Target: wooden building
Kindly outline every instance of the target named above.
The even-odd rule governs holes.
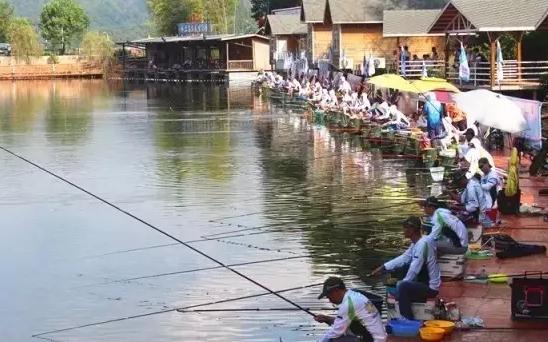
[[[266,34],[270,37],[271,62],[275,65],[282,63],[288,55],[299,56],[301,52],[306,50],[307,25],[301,21],[300,13],[285,11],[274,14],[268,15],[265,30]]]
[[[451,0],[440,12],[433,21],[428,30],[429,33],[438,34],[445,34],[448,40],[451,36],[464,35],[462,39],[466,45],[466,35],[477,35],[486,34],[490,43],[489,62],[474,62],[471,68],[471,87],[485,86],[501,90],[510,90],[533,89],[538,88],[541,82],[541,78],[548,75],[548,56],[539,61],[523,61],[521,52],[523,35],[528,32],[548,29],[546,21],[548,14],[548,0]],[[499,80],[497,76],[496,42],[503,34],[512,34],[516,42],[516,48],[514,52],[515,59],[505,61],[502,70],[503,80]],[[458,71],[447,67],[446,76],[451,79],[458,80]]]
[[[303,0],[301,15],[301,20],[308,25],[307,48],[310,63],[314,63],[323,58],[329,58],[334,67],[341,69],[355,69],[363,63],[364,57],[373,56],[378,62],[378,67],[390,69],[397,57],[400,44],[416,48],[412,53],[421,57],[431,53],[433,46],[439,51],[444,51],[444,34],[428,34],[428,28],[439,11],[420,10],[408,11],[383,11],[384,4],[367,0]]]
[[[226,75],[230,79],[236,79],[241,76],[250,77],[260,70],[270,70],[270,46],[268,37],[255,34],[248,35],[203,35],[168,37],[150,38],[142,39],[131,42],[131,46],[142,46],[146,51],[146,57],[138,63],[129,63],[123,62],[125,74],[131,73],[132,78],[178,80],[192,80],[196,78],[201,79],[220,75],[223,80]]]
[[[395,50],[399,53],[399,46],[408,46],[411,58],[409,69],[406,73],[408,77],[419,77],[422,73],[422,60],[426,58],[429,69],[434,69],[436,72],[436,76],[442,76],[445,64],[446,46],[446,41],[444,33],[429,33],[430,26],[435,19],[439,14],[441,10],[388,10],[383,12],[383,35],[384,39],[392,48],[392,54],[388,62],[390,71],[394,72],[398,70],[399,58],[394,53]],[[413,56],[417,56],[420,61],[413,61]]]
[[[301,21],[307,25],[306,50],[309,63],[311,65],[315,64],[320,59],[326,59],[331,55],[332,41],[332,25],[325,22],[324,17],[325,19],[326,0],[303,0],[301,8]]]

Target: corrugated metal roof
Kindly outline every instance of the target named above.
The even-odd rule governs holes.
[[[478,31],[531,31],[536,29],[540,22],[548,7],[548,0],[452,0],[445,8],[447,9],[450,5],[454,6]],[[442,11],[435,21],[437,21],[443,15]],[[430,29],[435,25],[434,21]]]
[[[138,43],[142,44],[153,43],[170,43],[192,41],[226,41],[244,39],[253,37],[262,39],[269,40],[269,38],[261,35],[255,34],[240,35],[226,34],[221,34],[219,35],[208,35],[204,36],[200,35],[194,36],[183,36],[161,37],[146,38],[132,41],[132,43]]]
[[[369,23],[377,23],[382,22],[382,12],[384,5],[376,1],[366,0],[328,0],[329,9],[332,22],[335,24]]]
[[[301,19],[306,23],[323,23],[324,21],[325,9],[327,0],[302,0],[302,10]]]
[[[387,37],[410,36],[423,36],[428,34],[428,30],[432,23],[438,16],[441,10],[389,10],[383,12],[383,36]]]
[[[295,15],[278,14],[274,15],[267,15],[267,24],[269,27],[272,35],[302,35],[307,34],[307,25],[301,21],[300,15]]]

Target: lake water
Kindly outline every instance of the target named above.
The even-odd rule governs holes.
[[[413,161],[383,159],[377,151],[362,151],[349,136],[311,125],[302,113],[291,113],[256,96],[249,87],[230,88],[199,85],[128,85],[98,81],[0,82],[0,145],[62,176],[195,247],[275,291],[322,282],[327,275],[360,276],[366,283],[354,280],[351,284],[382,292],[382,284],[364,277],[371,269],[399,251],[404,242],[400,232],[400,222],[409,214],[421,212],[412,198],[430,193],[428,175],[412,173]],[[0,333],[3,341],[33,341],[32,335],[79,326],[83,327],[39,336],[46,340],[61,341],[315,341],[325,327],[314,323],[308,314],[297,311],[230,311],[236,309],[284,309],[292,306],[271,295],[194,308],[213,311],[179,313],[173,309],[262,293],[266,291],[150,228],[4,151],[0,151],[0,268],[3,274],[0,289]],[[325,301],[316,300],[319,286],[284,292],[285,297],[316,310],[333,307]]]

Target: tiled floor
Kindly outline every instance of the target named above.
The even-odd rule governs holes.
[[[487,329],[475,330],[463,332],[456,332],[445,341],[495,341],[499,342],[508,341],[522,341],[527,342],[548,341],[548,320],[542,321],[527,321],[515,322],[511,320],[511,291],[508,284],[476,284],[457,281],[443,283],[440,293],[445,300],[457,302],[464,316],[478,316],[484,320]],[[485,265],[487,273],[523,274],[524,271],[541,271],[548,272],[548,255],[537,255],[525,257],[502,260],[495,258],[488,260],[467,260],[467,274],[478,274]],[[509,235],[519,242],[543,245],[548,246],[548,222],[545,222],[542,216],[531,217],[527,216],[502,216],[502,222],[501,226],[491,231],[500,231]],[[544,208],[548,208],[548,197],[539,196],[538,190],[542,188],[548,188],[548,178],[531,178],[524,172],[520,173],[520,187],[522,191],[522,203],[534,204]],[[498,168],[507,169],[507,158],[500,156],[494,156]],[[409,341],[409,339],[402,339],[391,337],[389,341]],[[528,169],[524,164],[522,171]]]

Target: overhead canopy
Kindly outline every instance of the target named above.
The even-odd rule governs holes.
[[[388,10],[383,12],[383,37],[390,37],[420,36],[433,35],[442,35],[440,34],[429,34],[428,31],[433,21],[437,18],[441,11],[439,10]],[[401,24],[405,22],[405,26]]]
[[[434,91],[436,90],[441,91],[447,91],[457,93],[461,91],[458,88],[444,79],[436,78],[421,78],[423,79],[412,81],[411,83],[417,90],[413,92],[424,93]]]
[[[366,0],[328,0],[326,10],[326,19],[330,18],[331,22],[334,24],[354,24],[377,23],[382,23],[382,3],[380,4],[374,1]]]
[[[428,33],[435,33],[498,32],[523,31],[533,31],[537,29],[548,9],[548,0],[451,0],[442,10],[430,27]]]
[[[165,43],[187,42],[192,41],[228,41],[245,39],[250,38],[255,38],[263,40],[269,40],[269,38],[261,35],[255,34],[240,35],[226,34],[222,34],[220,35],[209,35],[201,36],[203,35],[187,36],[158,37],[150,38],[146,38],[132,41],[131,43],[142,44]]]
[[[301,22],[301,18],[300,15],[290,14],[278,14],[274,15],[267,15],[266,31],[274,36],[281,35],[307,35],[307,27],[305,23]]]

